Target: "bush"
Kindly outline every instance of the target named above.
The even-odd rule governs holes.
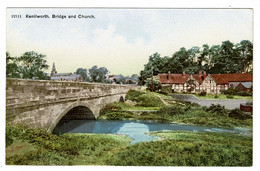
[[[253,117],[249,114],[246,114],[246,113],[237,108],[232,110],[231,110],[229,114],[227,115],[230,117],[238,119],[250,119]]]
[[[11,139],[6,133],[6,140],[5,138],[6,143],[6,147],[7,147],[13,143],[13,139]]]
[[[199,93],[199,96],[206,96],[207,92],[206,94],[206,91],[201,91],[203,92]]]
[[[214,113],[220,115],[227,116],[228,112],[229,111],[224,108],[226,107],[219,105],[221,104],[218,104],[214,105],[216,104],[211,104],[211,106],[206,109],[207,112]]]
[[[174,106],[164,107],[157,111],[158,114],[166,114],[170,116],[177,115],[182,115],[186,113],[184,112],[188,110],[183,109],[185,108],[180,106],[175,105]]]
[[[110,111],[121,110],[123,110],[124,107],[128,107],[130,105],[128,105],[123,102],[114,102],[116,103],[112,103],[107,105],[100,110],[100,116],[104,115],[105,114]]]
[[[232,95],[227,95],[225,96],[229,99],[233,99],[235,97]]]
[[[215,98],[219,98],[219,95],[216,94],[214,97]]]
[[[170,86],[162,86],[161,89],[161,93],[166,94],[172,93],[172,87]]]
[[[137,105],[145,107],[160,107],[164,106],[164,105],[160,99],[159,97],[153,95],[147,94],[143,94],[139,96],[136,99],[136,100],[138,103]]]
[[[244,91],[241,91],[237,92],[237,95],[242,96],[252,96],[252,94],[253,93]]]
[[[229,88],[227,89],[229,90],[222,90],[221,92],[226,95],[236,95],[238,91],[235,89],[231,87]]]
[[[125,98],[127,99],[125,100],[130,100],[134,101],[141,95],[146,93],[144,92],[133,90],[129,90],[127,93]]]

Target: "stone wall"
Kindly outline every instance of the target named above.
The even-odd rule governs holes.
[[[62,117],[74,107],[81,106],[89,108],[92,112],[95,118],[98,117],[100,109],[107,104],[120,100],[120,98],[124,97],[128,90],[133,89],[141,89],[141,87],[123,85],[101,84],[69,82],[61,82],[32,80],[12,79],[6,79],[6,122],[18,123],[30,126],[36,128],[43,128],[51,132]]]

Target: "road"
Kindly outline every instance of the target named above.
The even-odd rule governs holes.
[[[206,106],[208,107],[212,104],[219,104],[223,106],[225,106],[226,109],[231,109],[240,108],[240,104],[243,103],[245,103],[249,100],[245,99],[200,99],[193,95],[183,94],[184,95],[178,94],[172,94],[171,96],[175,98],[180,100],[189,101],[193,103],[196,103],[202,106]]]

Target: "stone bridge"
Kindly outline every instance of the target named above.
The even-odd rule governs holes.
[[[93,83],[62,82],[48,81],[38,80],[6,79],[6,123],[16,123],[26,125],[33,128],[42,128],[51,133],[53,130],[60,121],[65,119],[96,119],[99,115],[100,109],[106,105],[113,102],[117,102],[124,99],[127,92],[131,89],[141,89],[141,87],[124,85],[101,84]]]

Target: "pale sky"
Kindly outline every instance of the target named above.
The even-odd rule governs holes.
[[[157,52],[162,56],[170,56],[182,47],[188,49],[194,46],[202,47],[203,43],[211,45],[220,44],[224,41],[229,40],[234,43],[238,43],[242,40],[248,40],[253,41],[253,11],[250,9],[134,9],[84,8],[21,8],[17,9],[13,8],[7,8],[7,51],[13,56],[19,56],[25,52],[30,51],[34,51],[46,55],[50,69],[46,72],[50,73],[52,67],[52,63],[55,62],[56,68],[59,73],[66,72],[75,72],[77,68],[90,68],[95,65],[99,67],[106,67],[113,74],[121,74],[125,75],[139,74],[148,61],[149,56]],[[94,15],[96,18],[86,19],[82,19],[78,18],[74,19],[46,18],[26,18],[26,14],[33,15],[35,14],[40,15],[67,15]],[[18,19],[11,18],[12,14],[18,14],[23,17]]]

